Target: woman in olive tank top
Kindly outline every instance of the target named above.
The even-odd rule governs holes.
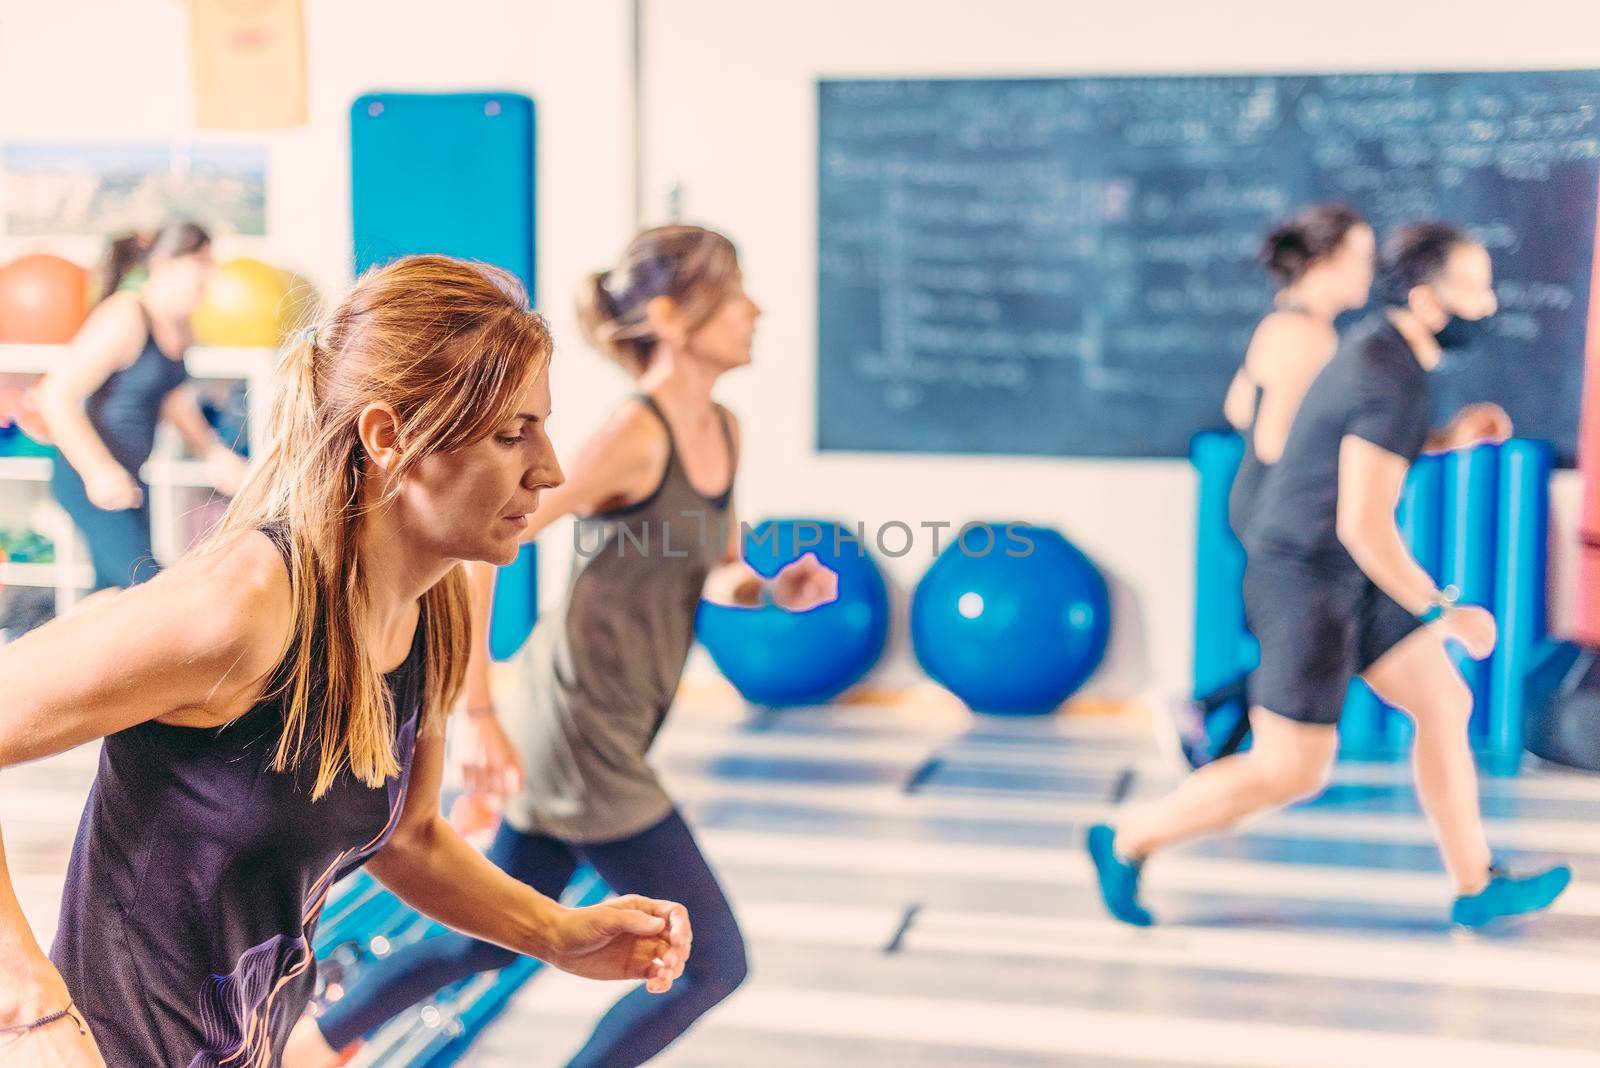
[[[524,535],[526,540],[564,514],[576,515],[573,573],[561,605],[544,616],[514,662],[517,686],[496,709],[488,690],[486,626],[481,623],[468,689],[468,787],[488,791],[515,777],[489,857],[545,894],[556,895],[586,862],[617,892],[668,893],[694,917],[696,947],[680,981],[662,998],[636,990],[616,1002],[569,1064],[591,1068],[626,1068],[651,1059],[740,984],[747,970],[739,926],[709,864],[645,758],[678,688],[701,598],[736,607],[777,606],[802,612],[836,597],[837,577],[808,553],[768,581],[744,563],[732,502],[739,441],[737,420],[711,397],[720,375],[748,363],[758,309],[744,292],[734,249],[725,237],[697,227],[673,226],[643,232],[630,244],[618,268],[590,277],[580,297],[580,314],[591,343],[630,372],[637,391],[579,451],[565,484],[547,493]],[[505,966],[515,955],[486,942],[448,933],[408,946],[372,966],[316,1023],[329,1052],[350,1047],[416,1001],[469,974]],[[492,571],[480,570],[480,606],[486,608]]]

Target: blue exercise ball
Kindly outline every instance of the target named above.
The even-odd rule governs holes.
[[[745,559],[755,571],[770,578],[788,563],[810,551],[838,574],[838,600],[803,613],[792,613],[775,606],[749,609],[730,608],[702,602],[697,614],[696,633],[718,667],[748,701],[761,707],[780,708],[827,703],[863,678],[880,658],[887,638],[889,612],[887,590],[878,564],[850,530],[831,520],[784,519],[764,521],[745,536]]]
[[[1081,687],[1102,661],[1110,631],[1109,591],[1102,575],[1087,557],[1055,530],[1018,524],[970,524],[929,569],[916,588],[911,607],[912,642],[918,661],[929,675],[956,694],[974,711],[1018,715],[1050,713]]]

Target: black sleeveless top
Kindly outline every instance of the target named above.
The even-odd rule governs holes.
[[[270,767],[283,720],[282,696],[270,696],[221,729],[191,728],[147,722],[105,737],[96,778],[73,847],[52,956],[111,1068],[263,1068],[279,1063],[284,1044],[314,990],[313,935],[330,887],[387,843],[406,796],[423,692],[425,629],[421,618],[406,662],[385,678],[395,698],[400,776],[369,789],[346,770],[319,801],[311,802],[309,773],[277,773]],[[266,532],[287,558],[286,534],[270,528]]]
[[[1244,450],[1229,496],[1229,523],[1236,537],[1242,542],[1263,481],[1273,465],[1262,462],[1256,452],[1254,438],[1264,393],[1263,387],[1252,379],[1242,364],[1241,371],[1251,382],[1254,392],[1250,422],[1243,432]],[[1311,312],[1301,305],[1288,305],[1277,309],[1277,313],[1288,313],[1314,318]]]
[[[170,359],[156,343],[149,315],[141,302],[139,306],[146,326],[146,340],[134,363],[111,373],[85,403],[85,410],[92,425],[115,460],[135,477],[152,452],[162,404],[168,395],[187,380],[188,374],[183,358]]]
[[[1229,523],[1236,537],[1242,540],[1263,479],[1270,467],[1260,460],[1255,450],[1254,435],[1264,393],[1263,387],[1252,381],[1254,396],[1250,423],[1243,432],[1244,451],[1229,494]]]

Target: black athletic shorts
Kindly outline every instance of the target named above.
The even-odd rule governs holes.
[[[1249,554],[1243,588],[1247,624],[1260,644],[1260,664],[1251,681],[1251,703],[1301,723],[1332,725],[1338,722],[1351,681],[1423,624],[1356,570],[1315,564],[1293,558],[1258,552]]]

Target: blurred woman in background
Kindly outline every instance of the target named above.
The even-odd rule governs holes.
[[[1274,309],[1258,324],[1225,398],[1224,413],[1230,425],[1244,437],[1244,451],[1229,497],[1229,523],[1236,537],[1242,538],[1263,479],[1281,454],[1300,402],[1313,379],[1333,356],[1339,340],[1334,324],[1339,315],[1367,306],[1373,281],[1376,243],[1374,230],[1360,213],[1343,203],[1315,204],[1273,227],[1263,240],[1260,257],[1275,286]],[[1188,764],[1197,767],[1237,750],[1249,735],[1247,672],[1199,698],[1179,701],[1172,707],[1178,740]],[[1213,717],[1232,711],[1232,721],[1214,725]]]
[[[131,586],[155,574],[146,486],[139,472],[153,450],[158,424],[164,419],[174,425],[192,452],[204,459],[209,480],[221,492],[231,496],[244,481],[246,462],[220,439],[202,413],[183,359],[193,340],[190,319],[202,301],[213,270],[210,236],[194,222],[170,222],[151,234],[125,236],[112,243],[103,269],[101,299],[70,345],[63,367],[45,376],[35,391],[35,403],[47,434],[59,451],[50,483],[56,499],[82,533],[89,547],[96,590]]]

